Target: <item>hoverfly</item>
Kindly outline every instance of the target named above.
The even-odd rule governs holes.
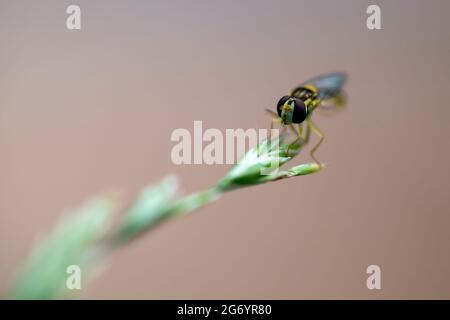
[[[313,131],[319,138],[318,143],[311,149],[310,154],[312,158],[317,164],[321,165],[319,161],[315,158],[314,154],[324,139],[324,135],[311,119],[313,111],[320,107],[327,109],[344,105],[344,94],[342,89],[347,77],[345,73],[340,72],[336,72],[315,77],[306,81],[299,86],[292,90],[290,94],[282,97],[277,104],[277,111],[276,113],[271,110],[266,110],[270,113],[275,116],[275,119],[284,125],[289,126],[298,137],[291,145],[300,142],[301,145],[309,142],[310,134]],[[305,124],[305,133],[303,133],[303,124]],[[296,123],[297,128],[293,127]]]

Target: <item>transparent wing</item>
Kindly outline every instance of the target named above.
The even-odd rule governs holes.
[[[341,92],[342,87],[345,83],[347,78],[346,74],[342,72],[334,72],[336,73],[331,73],[317,76],[302,83],[301,86],[308,85],[306,84],[311,84],[317,87],[319,92],[318,91],[318,96],[320,100],[325,100],[337,95]]]
[[[331,115],[339,112],[343,110],[347,105],[347,96],[344,90],[341,90],[339,93],[331,96],[322,100],[321,101],[318,108],[317,107],[317,112],[318,112],[323,115]]]

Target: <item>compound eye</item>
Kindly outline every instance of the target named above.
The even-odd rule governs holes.
[[[290,96],[285,96],[281,98],[277,104],[277,112],[278,116],[282,117],[281,116],[281,107],[285,104],[288,99],[290,99]]]
[[[301,99],[295,99],[294,102],[294,108],[293,112],[292,121],[294,123],[301,123],[306,119],[307,113],[307,108],[304,103]]]

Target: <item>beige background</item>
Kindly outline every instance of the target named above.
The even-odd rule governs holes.
[[[329,166],[321,173],[234,192],[195,214],[166,224],[115,255],[105,273],[84,292],[84,298],[450,298],[450,209],[450,185],[448,140],[450,132],[450,1],[74,1],[82,7],[82,31],[69,31],[65,28],[66,8],[73,1],[0,1],[0,292],[4,293],[14,271],[38,238],[50,230],[63,209],[79,205],[86,198],[116,186],[132,196],[145,185],[173,172],[181,177],[185,193],[210,186],[228,170],[227,166],[174,166],[170,159],[170,133],[176,128],[192,128],[194,120],[203,120],[205,128],[265,128],[269,123],[262,109],[274,106],[279,97],[311,75],[342,69],[351,75],[347,88],[350,102],[344,112],[332,117],[314,117],[327,138],[316,155]],[[367,4],[376,3],[382,7],[382,31],[369,31],[365,26]],[[378,264],[382,269],[382,291],[370,291],[365,287],[367,265]],[[297,161],[310,161],[306,155]]]

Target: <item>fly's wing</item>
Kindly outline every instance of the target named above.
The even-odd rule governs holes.
[[[303,86],[309,84],[314,85],[318,90],[318,99],[325,100],[331,98],[337,95],[341,92],[342,87],[346,81],[347,77],[346,73],[340,72],[334,72],[336,73],[331,73],[323,75],[318,76],[308,80],[300,85]]]

